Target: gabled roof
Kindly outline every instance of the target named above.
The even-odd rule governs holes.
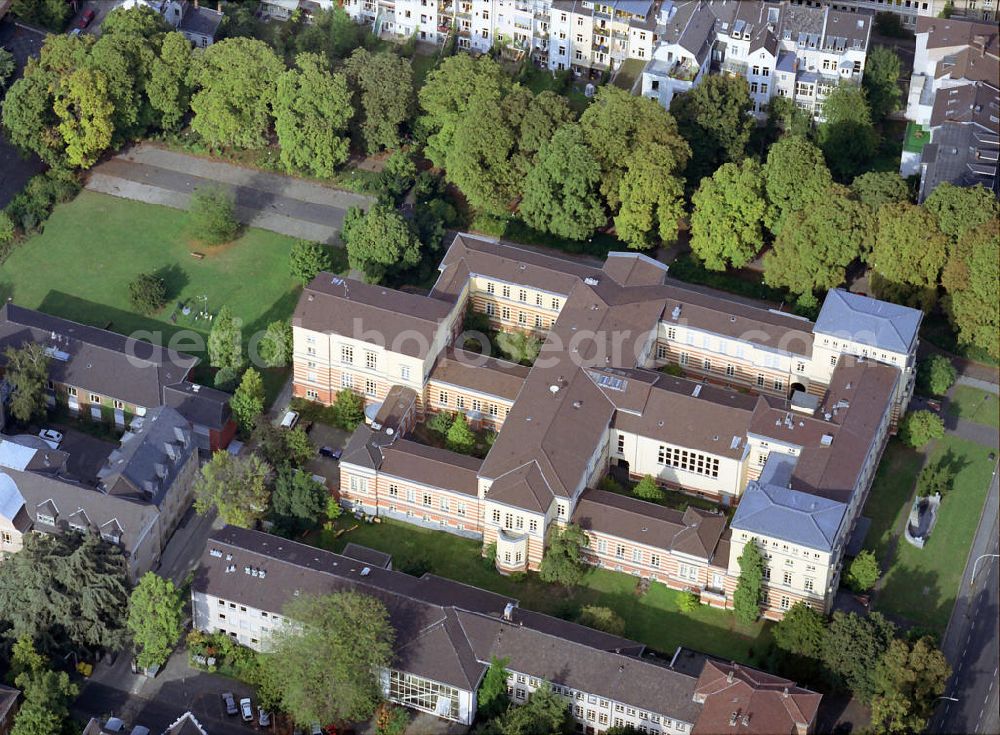
[[[783,539],[813,549],[824,551],[832,551],[848,508],[847,504],[776,485],[765,485],[752,480],[747,486],[731,524],[733,530]]]
[[[229,402],[231,395],[219,390],[187,381],[164,387],[164,404],[176,410],[192,424],[219,430],[223,429],[231,419],[231,413]]]
[[[7,303],[0,307],[0,366],[4,363],[3,351],[6,346],[19,347],[28,341],[43,345],[50,356],[49,373],[53,382],[66,384],[149,409],[162,404],[164,387],[183,381],[197,362],[197,358],[129,337]]]
[[[867,345],[874,348],[900,353],[907,353],[916,337],[923,316],[920,310],[878,300],[839,289],[833,289],[828,292],[815,325],[814,331]]]
[[[163,735],[208,735],[194,715],[189,711],[183,714],[164,731]]]

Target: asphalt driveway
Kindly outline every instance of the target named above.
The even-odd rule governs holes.
[[[334,189],[293,177],[254,170],[204,158],[166,150],[141,142],[93,168],[86,186],[93,191],[178,209],[187,209],[192,191],[202,186],[218,184],[228,187],[235,194],[237,219],[246,224],[298,238],[334,244],[347,211],[352,206],[367,208],[374,201],[370,197]]]

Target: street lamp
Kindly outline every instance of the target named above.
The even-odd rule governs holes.
[[[1000,558],[1000,554],[995,553],[981,554],[974,562],[973,572],[970,579],[970,588],[974,586],[974,581],[977,573],[977,569],[979,562],[986,558]]]

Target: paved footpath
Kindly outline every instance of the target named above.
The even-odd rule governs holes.
[[[347,210],[353,206],[367,208],[374,201],[371,197],[335,189],[298,178],[265,172],[163,149],[141,142],[97,166],[89,174],[87,188],[101,193],[184,210],[188,208],[191,194],[196,188],[214,183],[228,186],[235,193],[237,218],[245,224],[298,238],[335,244]]]

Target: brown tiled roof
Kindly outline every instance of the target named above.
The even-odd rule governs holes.
[[[994,23],[972,21],[954,18],[946,19],[924,16],[917,17],[916,34],[928,33],[927,49],[978,45],[981,38],[981,44],[987,53],[996,54],[1000,46],[998,39],[998,26]]]
[[[710,560],[725,526],[724,515],[689,508],[683,512],[616,493],[592,489],[588,489],[579,498],[571,521],[585,530],[592,530],[635,542]]]
[[[668,269],[667,265],[641,253],[611,252],[607,257],[602,270],[619,284],[623,286],[658,285],[663,283]]]
[[[738,460],[742,458],[746,445],[745,436],[760,398],[732,390],[682,378],[660,374],[648,392],[644,404],[631,411],[620,410],[616,413],[613,425],[619,429],[668,443]]]
[[[162,405],[164,387],[181,382],[198,362],[197,358],[123,335],[71,321],[8,303],[0,307],[0,367],[6,362],[3,353],[7,346],[19,347],[28,342],[38,343],[50,351],[49,372],[51,380],[148,408]]]
[[[522,466],[502,475],[490,485],[487,495],[487,499],[514,507],[545,514],[550,507],[553,496],[552,489],[546,481],[537,461],[531,461]]]
[[[402,439],[382,448],[381,473],[475,497],[478,493],[478,473],[482,463],[481,460],[444,449],[424,445],[413,441]]]
[[[447,318],[454,304],[444,300],[430,298],[370,284],[324,272],[319,274],[303,291],[293,315],[293,325],[318,332],[339,334],[393,347],[394,351],[410,356],[424,358],[434,341],[440,322]]]
[[[453,348],[444,353],[431,371],[430,380],[513,401],[517,396],[529,372],[529,367]]]
[[[694,735],[715,735],[719,733],[738,732],[750,735],[796,735],[799,726],[806,728],[811,726],[815,719],[822,695],[797,686],[789,680],[735,664],[726,664],[712,660],[707,660],[698,679],[695,694],[704,704],[693,731]]]

